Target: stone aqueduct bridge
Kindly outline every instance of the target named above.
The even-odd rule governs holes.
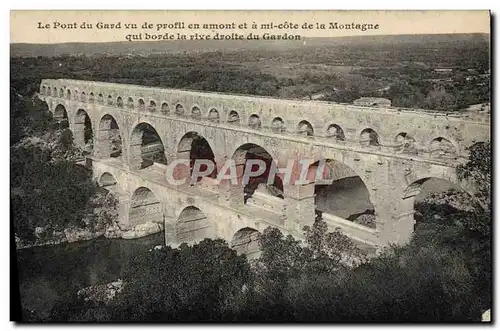
[[[477,141],[490,140],[490,119],[476,120],[421,111],[402,111],[392,108],[374,108],[332,103],[222,94],[86,81],[46,79],[42,81],[39,95],[56,117],[67,117],[76,144],[84,144],[85,117],[89,119],[93,134],[93,152],[91,156],[93,171],[98,182],[120,195],[120,225],[130,228],[146,219],[164,223],[167,244],[172,245],[200,240],[205,237],[221,237],[229,242],[242,241],[271,225],[297,237],[302,237],[302,226],[311,224],[315,218],[315,182],[304,185],[284,185],[281,198],[257,190],[252,199],[245,203],[243,187],[226,186],[214,181],[202,180],[200,185],[173,186],[166,182],[164,165],[157,163],[144,167],[142,157],[149,147],[144,148],[144,127],[153,128],[162,143],[151,146],[160,146],[168,164],[178,158],[190,157],[194,139],[203,136],[211,148],[217,165],[232,157],[239,165],[251,148],[264,149],[282,169],[286,167],[288,160],[300,158],[329,161],[332,165],[331,180],[358,175],[367,188],[376,215],[376,228],[368,228],[329,214],[322,214],[330,228],[339,227],[353,239],[373,246],[383,246],[389,243],[405,243],[410,239],[414,224],[414,199],[423,183],[430,178],[438,178],[457,183],[455,167],[467,157],[466,147]],[[121,156],[112,157],[110,131],[118,131],[121,142]]]

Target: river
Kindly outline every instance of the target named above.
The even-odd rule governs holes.
[[[107,239],[103,237],[88,241],[66,244],[28,248],[17,250],[18,270],[21,303],[25,308],[43,316],[48,316],[52,307],[57,300],[68,293],[75,293],[80,289],[92,285],[111,282],[121,277],[128,267],[134,256],[150,249],[157,245],[164,244],[164,234],[161,233],[134,240],[116,239]]]

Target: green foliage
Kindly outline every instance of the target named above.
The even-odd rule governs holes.
[[[490,142],[478,142],[468,148],[470,153],[468,162],[464,165],[460,165],[457,169],[457,173],[460,179],[463,179],[474,184],[476,188],[475,197],[478,204],[487,212],[491,212],[491,147]]]
[[[92,179],[90,170],[72,162],[63,160],[55,163],[47,163],[49,155],[39,148],[31,146],[24,148],[11,149],[11,171],[12,179],[11,204],[16,234],[24,239],[33,239],[35,227],[51,227],[55,230],[61,231],[70,225],[83,226],[83,219],[87,214],[92,212],[88,203],[90,198],[95,192],[96,186]]]
[[[64,307],[58,306],[53,309],[53,317],[59,320],[74,320],[87,316],[87,320],[112,321],[203,321],[231,319],[239,298],[248,284],[251,280],[250,268],[244,256],[237,256],[235,251],[229,249],[226,243],[220,240],[205,240],[191,247],[185,244],[176,249],[166,248],[145,253],[135,257],[130,269],[125,277],[127,281],[124,289],[103,312],[98,304],[82,304],[81,298],[73,298],[69,300],[75,303]]]
[[[11,90],[11,121],[12,129],[10,156],[11,186],[11,210],[14,221],[14,231],[18,237],[31,243],[36,239],[35,228],[40,227],[50,230],[61,231],[69,227],[87,228],[103,221],[103,216],[98,219],[94,212],[100,202],[95,199],[98,187],[92,179],[91,170],[68,159],[76,153],[71,132],[67,127],[67,123],[60,123],[53,119],[46,105],[18,94]],[[116,207],[116,201],[110,198],[105,201],[107,207],[111,210]],[[109,216],[103,215],[106,222],[110,222]],[[46,237],[50,231],[45,233]]]

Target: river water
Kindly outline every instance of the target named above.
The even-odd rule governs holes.
[[[91,285],[107,283],[120,278],[127,269],[134,256],[150,249],[157,245],[164,244],[164,234],[160,233],[146,237],[132,240],[99,238],[83,242],[28,248],[17,250],[18,274],[21,303],[25,308],[47,317],[51,308],[57,300],[68,293],[75,293],[80,289]]]

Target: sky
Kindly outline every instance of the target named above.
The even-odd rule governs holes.
[[[188,37],[195,34],[213,37],[216,32],[227,35],[235,34],[247,36],[250,32],[260,34],[267,33],[280,35],[284,33],[301,35],[303,37],[333,37],[363,35],[432,34],[455,33],[490,33],[490,11],[461,11],[455,10],[439,11],[284,11],[121,11],[79,11],[75,10],[67,11],[24,11],[10,11],[10,43],[33,43],[44,44],[74,42],[109,42],[126,41],[129,35],[139,35],[146,39],[146,34],[174,38],[178,38],[178,34],[183,34]],[[357,29],[329,29],[329,25],[336,22],[340,25],[363,24],[379,27],[364,31]],[[203,24],[235,24],[233,29],[202,29]],[[253,23],[258,27],[264,24],[282,25],[284,29],[252,29]],[[194,26],[188,28],[190,24],[200,24],[199,29]],[[184,29],[178,27],[180,22],[184,22]],[[324,24],[324,29],[318,28],[317,24]],[[137,28],[132,28],[133,24],[137,24]],[[99,23],[104,25],[97,29]],[[88,29],[89,23],[93,27]],[[174,24],[173,28],[167,25]]]

